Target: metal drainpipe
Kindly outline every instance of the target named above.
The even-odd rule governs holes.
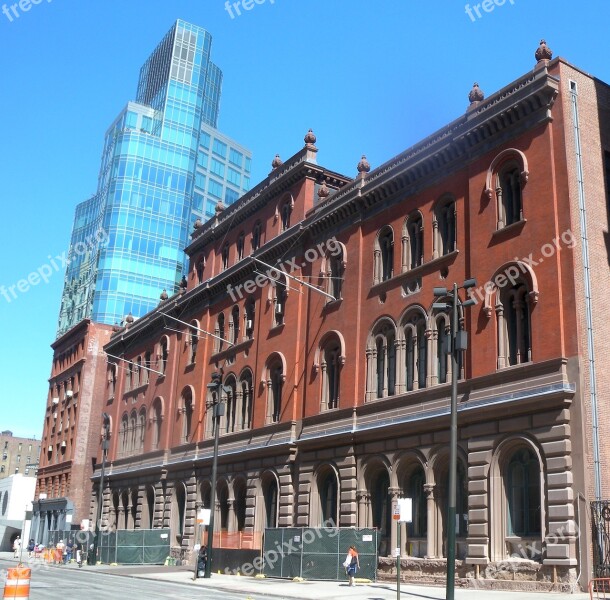
[[[595,497],[597,501],[601,500],[601,478],[599,437],[598,408],[594,341],[592,316],[591,279],[587,231],[586,204],[584,186],[578,105],[577,101],[578,95],[576,81],[569,81],[574,133],[576,159],[581,236],[582,254],[584,273],[585,303],[587,326],[587,338],[590,379],[590,392],[592,416],[592,425]]]

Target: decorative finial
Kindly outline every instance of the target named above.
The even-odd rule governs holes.
[[[304,138],[305,143],[307,146],[311,146],[315,145],[317,139],[313,132],[311,128],[310,128]]]
[[[161,302],[163,302],[168,299],[168,294],[166,290],[167,289],[163,289],[162,293],[160,294],[160,298]]]
[[[326,185],[326,181],[323,181],[321,186],[318,189],[317,193],[319,200],[322,200],[326,198],[330,195],[330,191]]]
[[[215,209],[215,213],[217,217],[226,207],[222,202],[223,201],[220,201],[216,204]]]
[[[283,164],[283,162],[280,157],[279,154],[276,154],[271,164],[271,165],[274,170]]]
[[[367,159],[365,155],[363,154],[357,166],[357,169],[359,173],[367,173],[371,170],[370,164]]]
[[[125,318],[125,322],[127,326],[131,325],[134,321],[134,318],[131,312],[129,312],[127,316]]]
[[[193,225],[193,229],[195,229],[195,230],[201,227],[202,226],[202,222],[200,218],[197,218]]]
[[[540,62],[544,60],[547,61],[551,60],[553,53],[551,49],[546,45],[546,42],[543,38],[540,42],[540,44],[535,53],[536,62]]]
[[[114,322],[116,323],[112,326],[112,331],[115,333],[120,331],[121,327],[118,322]]]
[[[183,275],[179,285],[180,289],[180,292],[183,293],[186,289],[188,284],[187,283],[186,277]]]
[[[468,95],[468,98],[471,104],[472,105],[476,103],[480,102],[484,100],[485,96],[484,92],[479,88],[479,85],[476,81]]]

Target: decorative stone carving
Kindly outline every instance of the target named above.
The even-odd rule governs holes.
[[[548,61],[552,59],[553,53],[551,49],[546,45],[546,40],[542,39],[539,46],[535,52],[535,57],[538,63],[542,61]]]
[[[273,170],[277,169],[277,168],[283,164],[283,162],[280,157],[279,154],[276,154],[271,164]]]
[[[476,106],[480,102],[484,100],[485,96],[484,92],[479,88],[479,85],[476,81],[468,95],[468,97],[471,106]]]
[[[366,173],[370,172],[371,169],[370,164],[367,159],[365,155],[363,154],[357,166],[357,169],[359,173]]]

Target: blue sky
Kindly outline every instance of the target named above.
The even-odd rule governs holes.
[[[219,128],[253,151],[252,186],[267,175],[276,151],[285,159],[302,147],[304,134],[311,126],[318,139],[318,162],[331,169],[354,177],[359,158],[364,152],[374,168],[466,111],[468,93],[475,80],[488,95],[533,68],[539,39],[545,38],[555,54],[610,83],[610,37],[606,31],[610,8],[606,0],[543,2],[539,0],[509,0],[471,20],[462,0],[261,0],[240,0],[240,16],[233,6],[231,18],[223,0],[43,0],[24,11],[3,0],[9,16],[0,11],[0,67],[2,86],[0,97],[0,285],[11,286],[68,250],[74,206],[91,195],[96,188],[104,132],[127,101],[134,100],[139,67],[178,17],[202,26],[213,35],[212,58],[224,72]],[[9,302],[0,294],[0,430],[9,429],[16,435],[41,436],[62,284],[63,272],[54,270],[47,283],[40,283]]]

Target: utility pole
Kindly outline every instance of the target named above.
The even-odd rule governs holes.
[[[435,287],[433,291],[435,298],[449,297],[449,302],[435,302],[432,307],[443,310],[451,309],[450,340],[448,350],[451,354],[451,363],[452,367],[450,425],[450,450],[448,504],[447,513],[447,569],[446,600],[454,600],[455,577],[456,536],[457,447],[458,430],[457,425],[457,385],[458,381],[459,353],[467,349],[467,332],[459,330],[458,311],[458,306],[465,307],[475,305],[477,301],[471,298],[462,302],[458,295],[458,289],[468,289],[476,286],[476,279],[468,279],[460,287],[454,282],[452,292],[443,287]]]
[[[213,403],[214,443],[210,500],[210,518],[208,530],[207,543],[208,556],[205,571],[204,578],[210,578],[212,565],[215,518],[216,488],[218,454],[220,419],[225,413],[225,406],[222,400],[222,393],[224,389],[222,385],[223,372],[221,368],[220,370],[212,373],[212,381],[207,386],[213,395]]]
[[[97,562],[97,554],[99,542],[100,523],[102,510],[103,492],[106,458],[109,445],[110,427],[110,417],[107,413],[103,413],[102,417],[103,421],[102,448],[102,463],[99,488],[98,493],[98,500],[92,556],[91,559],[90,564],[95,566]]]

